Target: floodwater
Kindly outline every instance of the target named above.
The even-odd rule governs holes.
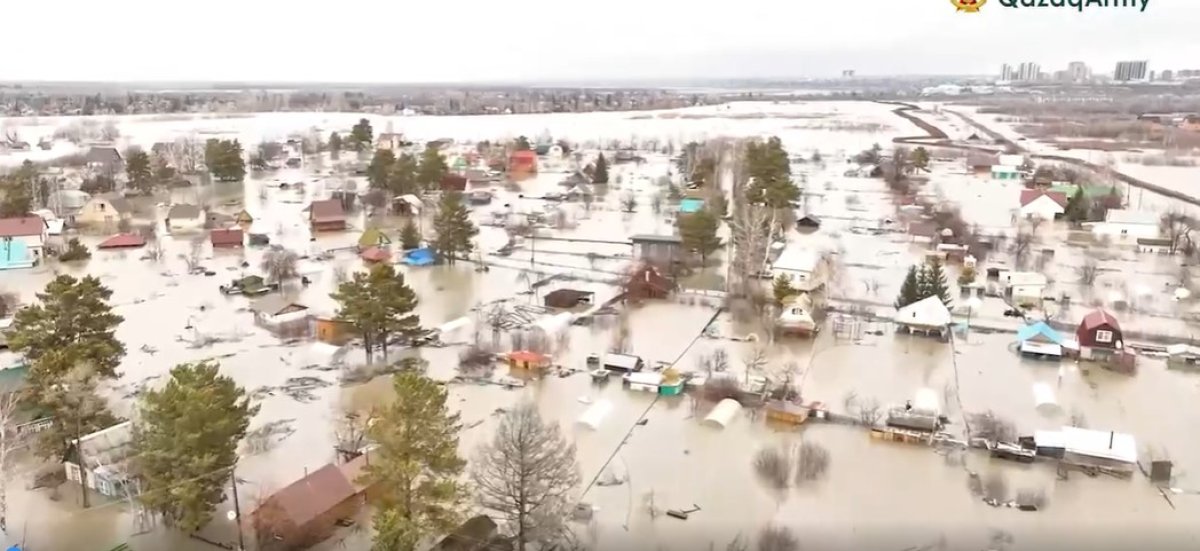
[[[490,385],[450,385],[450,404],[462,414],[461,448],[468,455],[491,435],[498,411],[524,399],[535,401],[546,417],[558,421],[575,441],[585,484],[602,475],[626,479],[625,485],[588,487],[580,500],[595,507],[594,521],[578,530],[597,549],[706,549],[774,523],[792,527],[809,549],[1045,549],[1068,539],[1096,549],[1124,549],[1154,541],[1160,549],[1196,548],[1200,497],[1176,494],[1171,505],[1141,475],[1129,480],[1073,476],[1059,481],[1050,465],[1015,465],[968,453],[963,463],[923,447],[874,441],[858,428],[812,424],[798,430],[777,430],[743,412],[724,430],[701,425],[705,407],[686,397],[661,397],[629,391],[615,380],[600,388],[583,372],[569,377],[550,376],[513,391]],[[117,333],[129,348],[120,379],[107,391],[117,413],[129,414],[138,387],[160,385],[172,365],[214,357],[262,406],[251,428],[277,427],[268,450],[244,450],[238,473],[243,507],[334,459],[332,425],[343,411],[369,408],[390,399],[387,378],[344,388],[331,356],[309,343],[286,344],[253,325],[247,298],[220,296],[216,286],[257,268],[261,250],[204,252],[203,264],[218,276],[186,275],[188,237],[164,238],[168,252],[162,261],[140,260],[143,251],[96,252],[83,267],[52,266],[0,274],[3,285],[28,301],[57,271],[94,274],[113,290],[114,308],[126,318]],[[829,330],[816,340],[784,340],[769,349],[772,367],[796,363],[803,396],[839,411],[848,392],[888,405],[901,404],[922,387],[944,395],[953,433],[962,431],[962,413],[992,410],[1014,422],[1022,434],[1063,425],[1070,414],[1085,418],[1089,427],[1133,433],[1144,452],[1172,458],[1179,488],[1199,486],[1188,474],[1200,468],[1200,449],[1189,436],[1200,421],[1195,375],[1166,369],[1161,361],[1142,359],[1139,375],[1129,378],[1071,363],[1061,365],[1020,360],[1011,350],[1012,335],[972,332],[949,343],[894,335],[889,324],[862,322],[859,339],[839,339]],[[779,134],[794,154],[818,149],[830,159],[826,167],[805,166],[812,211],[828,220],[813,242],[840,252],[844,267],[833,295],[888,304],[919,249],[897,234],[869,235],[854,229],[877,226],[895,210],[880,181],[844,177],[842,156],[915,130],[876,104],[817,103],[788,105],[757,104],[684,110],[713,118],[625,114],[395,118],[394,127],[418,140],[445,137],[476,140],[549,131],[556,137],[579,141],[659,137],[678,141],[706,136]],[[483,226],[478,243],[492,269],[478,273],[471,263],[429,268],[401,268],[420,298],[422,324],[431,327],[467,315],[480,304],[536,305],[555,286],[587,286],[603,301],[617,292],[604,282],[627,267],[628,246],[533,240],[505,259],[491,254],[505,242],[502,229]],[[211,549],[161,529],[129,539],[135,525],[119,501],[80,512],[74,488],[63,486],[60,501],[50,501],[47,491],[10,491],[10,536],[40,550],[103,548],[128,540],[135,549]],[[757,329],[721,315],[710,337],[700,337],[720,299],[689,292],[674,299],[629,308],[631,350],[650,362],[674,362],[687,371],[708,351],[725,347],[736,373],[752,345],[731,339]],[[613,191],[591,209],[566,204],[567,228],[538,235],[621,241],[638,232],[667,231],[648,204],[669,164],[663,156],[649,155],[646,164],[615,167]],[[253,215],[268,218],[276,238],[301,251],[343,249],[356,242],[357,230],[310,239],[299,210],[328,192],[313,173],[294,169],[215,194],[238,196]],[[286,114],[170,122],[119,118],[123,135],[141,146],[193,132],[239,136],[245,144],[318,126],[346,128],[358,114]],[[805,438],[829,448],[833,463],[826,478],[783,496],[767,490],[757,479],[750,463],[757,449]],[[1031,487],[1046,491],[1050,507],[1035,514],[988,506],[970,493],[967,471],[1004,474],[1012,491]],[[314,282],[288,291],[314,311],[331,311],[336,269],[362,266],[351,250],[338,250],[330,261],[305,260],[300,269]],[[599,318],[592,326],[572,326],[554,348],[554,363],[582,369],[588,354],[609,348],[617,329]],[[474,213],[478,220],[507,203],[515,209],[541,208],[531,197],[555,186],[562,173],[545,173]],[[417,349],[435,379],[452,378],[460,346]],[[1031,388],[1035,382],[1050,383],[1065,411],[1049,418],[1036,413]],[[595,431],[575,424],[579,414],[601,399],[615,406]],[[797,128],[832,121],[887,125],[881,132]],[[587,282],[551,284],[527,295],[528,281],[564,271]],[[231,544],[236,537],[222,510],[204,536]],[[62,122],[40,119],[21,132],[27,142]],[[638,213],[618,213],[617,199],[626,192],[639,197]],[[302,193],[268,188],[271,180],[309,182]],[[309,377],[304,392],[284,392],[290,378]],[[666,517],[663,510],[696,508],[687,521]],[[347,548],[360,549],[369,532],[347,535]],[[720,117],[759,111],[768,118]],[[360,353],[351,350],[345,364],[358,364]]]

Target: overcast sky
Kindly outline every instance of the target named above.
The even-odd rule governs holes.
[[[832,76],[851,68],[861,74],[992,74],[1005,62],[1038,61],[1048,73],[1076,59],[1088,62],[1097,72],[1109,72],[1119,59],[1148,59],[1152,70],[1200,68],[1200,0],[1151,0],[1144,14],[1133,8],[1091,8],[1085,13],[1053,8],[1012,9],[992,0],[977,14],[957,13],[949,0],[605,0],[597,2],[562,0],[202,0],[9,0],[3,9],[5,43],[12,45],[0,59],[0,80],[426,82],[640,79],[651,78]]]

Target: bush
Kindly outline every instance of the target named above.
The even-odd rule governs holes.
[[[89,259],[91,255],[90,251],[76,238],[71,238],[68,243],[65,251],[60,256],[60,260],[67,262],[74,261],[80,261]]]

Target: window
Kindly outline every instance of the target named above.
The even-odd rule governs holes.
[[[1095,332],[1095,338],[1098,343],[1112,343],[1113,339],[1113,332],[1106,330],[1099,330]]]

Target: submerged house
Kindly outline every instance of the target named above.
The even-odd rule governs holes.
[[[1023,218],[1039,218],[1047,220],[1053,220],[1064,214],[1069,200],[1065,193],[1038,189],[1022,189],[1019,198],[1020,205],[1019,212]]]
[[[1017,332],[1018,348],[1021,355],[1040,358],[1052,358],[1057,359],[1063,356],[1064,341],[1060,334],[1043,321],[1041,321],[1021,327]]]
[[[635,258],[661,265],[667,265],[679,261],[682,253],[682,238],[677,235],[640,234],[631,236],[630,240],[633,246],[633,253]]]
[[[309,219],[313,232],[334,231],[344,231],[346,227],[346,217],[344,208],[341,202],[335,199],[312,201],[309,207]]]
[[[487,516],[479,515],[467,520],[435,545],[430,551],[511,551],[514,547],[511,539],[499,534],[497,524]]]
[[[1138,456],[1136,442],[1132,435],[1110,431],[1091,430],[1075,427],[1062,427],[1061,431],[1035,431],[1033,443],[1037,455],[1061,460],[1065,464],[1079,467],[1100,469],[1121,474],[1132,474],[1137,467]]]
[[[277,550],[307,548],[326,539],[332,535],[339,521],[353,517],[363,505],[365,499],[337,466],[327,464],[321,468],[308,474],[272,495],[252,513],[252,520],[255,530],[266,545],[259,548]]]
[[[131,455],[132,431],[132,422],[127,421],[82,437],[68,447],[63,462],[67,479],[77,483],[84,483],[85,477],[87,487],[107,497],[124,497],[125,486],[130,480],[126,466]]]
[[[141,247],[145,245],[146,241],[141,235],[130,233],[120,233],[108,238],[97,245],[97,249],[106,250],[116,249],[135,248]]]
[[[777,329],[784,334],[812,335],[818,331],[819,327],[814,319],[812,309],[812,301],[808,294],[802,294],[790,298],[784,302],[777,320]]]
[[[177,204],[170,207],[165,221],[168,231],[173,232],[185,232],[198,231],[204,228],[207,220],[203,209],[195,205],[187,204]]]
[[[30,267],[40,262],[44,255],[44,249],[48,236],[48,225],[42,217],[35,215],[0,219],[0,269],[23,268]]]
[[[302,304],[288,300],[279,295],[271,295],[254,301],[250,307],[250,311],[254,313],[256,322],[266,325],[277,325],[306,319],[309,313],[307,307]]]
[[[544,298],[544,305],[549,308],[571,309],[581,306],[590,306],[594,299],[594,292],[563,288],[565,289],[558,289],[547,294]]]
[[[818,251],[800,243],[792,242],[787,245],[776,260],[771,264],[771,275],[777,278],[781,276],[786,277],[793,289],[805,292],[811,292],[821,288],[826,284],[825,277],[824,262]]]
[[[674,282],[662,275],[653,265],[644,264],[632,271],[624,285],[623,300],[630,300],[637,301],[651,299],[664,299],[676,288]]]
[[[1096,309],[1085,316],[1077,328],[1076,335],[1080,348],[1080,354],[1083,359],[1105,361],[1116,359],[1125,354],[1122,331],[1118,321],[1109,313],[1102,309]]]
[[[74,220],[77,225],[105,226],[114,227],[123,220],[130,220],[133,215],[133,208],[129,201],[120,195],[109,194],[93,196],[87,200],[74,216]]]
[[[894,322],[900,329],[904,329],[910,333],[919,332],[927,334],[936,334],[940,336],[944,336],[948,327],[952,322],[951,313],[938,296],[931,296],[903,307],[898,310],[894,318]]]
[[[538,157],[535,151],[529,150],[518,150],[512,152],[508,161],[508,172],[514,174],[532,174],[538,172]]]
[[[215,229],[210,232],[210,241],[214,249],[227,248],[241,248],[244,244],[244,237],[243,230],[238,228],[228,228],[226,229]]]

